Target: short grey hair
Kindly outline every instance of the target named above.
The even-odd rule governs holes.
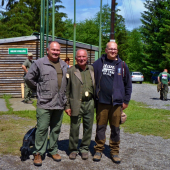
[[[74,57],[78,57],[77,56],[78,51],[82,50],[86,52],[88,58],[88,53],[86,49],[78,49],[76,52],[76,56]]]
[[[46,48],[50,49],[50,45],[53,43],[55,43],[59,44],[60,48],[61,51],[61,45],[56,41],[52,41],[48,43],[48,47]]]

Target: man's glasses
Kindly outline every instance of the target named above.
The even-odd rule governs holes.
[[[108,51],[117,51],[117,49],[108,48]]]

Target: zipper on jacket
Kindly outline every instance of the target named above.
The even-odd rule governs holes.
[[[100,87],[100,83],[102,75],[102,74],[101,72],[101,77],[100,76],[99,83],[99,90],[97,94],[98,100],[99,98]],[[105,58],[104,60],[103,58],[103,65],[104,65]],[[103,66],[101,67],[103,68]]]
[[[114,90],[114,84],[112,89],[112,94],[113,94],[113,90]],[[113,104],[113,95],[112,95],[112,104]],[[116,63],[115,66],[116,67],[116,65],[118,65],[119,63]],[[116,68],[115,69],[116,70]],[[116,76],[114,75],[114,76]],[[115,82],[113,81],[113,82]],[[115,74],[115,73],[114,73]]]

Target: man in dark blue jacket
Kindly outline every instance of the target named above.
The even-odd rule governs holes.
[[[102,55],[103,56],[93,63],[95,79],[96,87],[96,114],[97,124],[96,135],[95,140],[96,144],[94,148],[95,150],[95,154],[93,158],[94,161],[100,161],[102,156],[102,152],[104,149],[104,145],[106,140],[105,133],[108,122],[108,120],[111,130],[110,140],[109,143],[111,158],[115,163],[120,163],[119,153],[120,135],[120,130],[119,126],[121,121],[121,114],[122,110],[126,109],[130,100],[132,89],[132,85],[129,70],[126,64],[119,58],[118,53],[118,48],[116,42],[108,42],[105,50],[106,54]]]

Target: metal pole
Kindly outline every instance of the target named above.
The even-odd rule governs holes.
[[[52,41],[54,41],[55,31],[55,0],[53,0],[53,4],[52,13]]]
[[[44,57],[44,35],[45,21],[45,0],[43,0],[43,26],[42,33],[43,31],[42,38],[42,57]]]
[[[43,29],[43,0],[41,0],[41,21],[40,25],[41,23],[40,30],[40,57],[41,59],[43,55],[42,54],[42,44],[44,43],[42,43]]]
[[[73,46],[73,65],[75,65],[75,61],[76,51],[76,0],[74,0],[74,33]]]
[[[101,57],[101,30],[102,16],[102,0],[100,0],[100,22],[99,35],[99,57]]]
[[[111,11],[111,21],[110,34],[110,41],[116,42],[115,41],[114,33],[114,29],[115,15],[115,0],[112,0]]]
[[[47,0],[46,3],[47,3],[46,6],[47,10],[46,8],[46,49],[48,46],[48,42],[49,28],[49,0]]]

